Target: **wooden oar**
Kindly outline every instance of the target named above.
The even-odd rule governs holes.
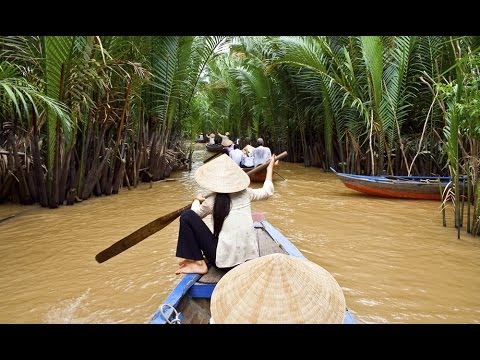
[[[273,171],[273,173],[280,177],[284,180],[287,180],[285,178],[276,171]]]
[[[261,171],[267,168],[269,163],[270,163],[270,160],[267,160],[266,162],[258,166],[247,172],[247,173],[249,176]],[[287,152],[285,151],[278,155],[276,155],[276,160],[280,160],[287,156]]]
[[[3,218],[0,218],[0,222],[2,222],[14,217],[16,216],[13,214],[11,215],[9,215]]]
[[[178,217],[184,211],[190,208],[191,204],[190,204],[154,220],[138,229],[129,235],[116,242],[109,247],[98,253],[95,258],[98,263],[101,263],[117,255],[140,242],[144,239],[165,227]]]
[[[125,237],[116,242],[107,248],[98,253],[95,258],[98,263],[102,263],[126,250],[167,226],[174,220],[181,215],[181,213],[191,207],[191,202],[185,206],[148,223]],[[267,167],[270,161],[267,162],[249,171],[247,175],[261,170]],[[275,158],[279,160],[287,156],[287,152],[283,152]],[[208,195],[204,196],[208,198]]]

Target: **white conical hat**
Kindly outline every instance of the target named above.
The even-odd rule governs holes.
[[[194,177],[197,183],[202,187],[211,191],[221,193],[234,193],[246,189],[250,183],[250,178],[228,155],[223,154],[203,165],[196,170]]]
[[[289,323],[293,324],[314,323],[342,323],[346,309],[345,297],[340,286],[329,272],[320,266],[306,259],[277,253],[260,257],[246,262],[232,269],[222,277],[214,289],[211,299],[211,310],[212,322],[217,324],[226,323],[232,324],[243,323],[253,324],[258,323]]]
[[[227,138],[223,138],[225,139],[222,139],[221,145],[224,147],[228,147],[232,145],[233,143],[233,141]]]

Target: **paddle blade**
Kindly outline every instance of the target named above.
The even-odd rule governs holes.
[[[119,254],[167,226],[174,220],[184,211],[190,208],[191,204],[188,205],[161,217],[145,225],[127,236],[116,242],[109,247],[98,253],[95,258],[98,263],[102,263],[111,258]]]

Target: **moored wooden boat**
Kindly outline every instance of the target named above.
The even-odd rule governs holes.
[[[209,272],[205,275],[193,274],[186,274],[175,287],[151,319],[150,323],[155,324],[168,324],[173,323],[196,324],[208,324],[211,316],[210,309],[210,299],[216,284],[226,272],[210,266]],[[264,219],[263,215],[258,213],[254,215],[254,225],[257,235],[260,252],[260,256],[276,253],[282,253],[297,257],[304,258],[303,254],[286,238],[272,225]],[[357,323],[356,319],[348,309],[345,309],[343,324],[352,324]]]
[[[394,198],[433,200],[441,200],[446,187],[453,185],[450,177],[418,176],[371,176],[350,174],[335,172],[336,174],[346,187],[365,194],[383,197]],[[461,182],[460,191],[464,188]]]

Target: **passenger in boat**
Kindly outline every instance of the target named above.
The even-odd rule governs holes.
[[[254,147],[249,144],[247,144],[242,150],[247,156],[252,157],[253,157],[253,151]]]
[[[254,167],[254,163],[253,152],[254,147],[248,144],[242,149],[243,155],[240,166],[244,168],[252,168]]]
[[[249,188],[250,178],[229,156],[223,154],[198,168],[194,176],[197,183],[202,187],[213,192],[210,196],[205,197],[201,194],[196,195],[191,208],[181,214],[176,254],[181,259],[176,274],[187,273],[205,274],[208,270],[207,263],[218,268],[229,269],[259,256],[259,251],[251,213],[251,202],[266,199],[274,194],[274,186],[272,180],[272,174],[275,163],[275,154],[267,168],[266,178],[262,188],[255,189]],[[212,215],[212,229],[201,219],[210,214]]]
[[[269,147],[265,147],[264,145],[264,141],[262,138],[258,138],[257,141],[257,148],[256,146],[253,150],[254,165],[255,167],[259,165],[264,163],[270,159],[271,155],[271,151]]]
[[[233,141],[227,138],[223,138],[221,144],[223,147],[223,152],[228,155],[229,155],[232,150],[234,149],[234,145]]]
[[[241,151],[236,143],[232,146],[235,147],[229,153],[230,158],[239,166],[241,166],[241,162],[243,158],[244,153],[243,155],[242,149]]]
[[[217,134],[221,137],[222,141],[223,143],[223,141],[228,139],[229,141],[230,139],[229,140],[230,133],[228,131],[224,134],[221,134],[221,133],[217,131]]]
[[[216,134],[212,133],[208,136],[209,138],[209,142],[208,144],[210,145],[214,145],[215,143],[215,135]]]

